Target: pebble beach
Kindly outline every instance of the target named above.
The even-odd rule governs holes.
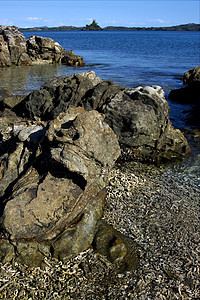
[[[63,262],[50,258],[45,259],[45,269],[33,268],[15,263],[11,264],[1,264],[0,275],[0,299],[7,299],[200,299],[199,281],[199,219],[200,179],[199,156],[187,158],[183,163],[157,167],[132,161],[117,165],[109,172],[109,181],[103,219],[116,230],[138,244],[140,262],[138,269],[121,272],[105,257],[89,249],[70,259]]]

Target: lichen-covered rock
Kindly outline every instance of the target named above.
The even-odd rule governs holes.
[[[104,121],[105,116],[94,110],[86,113],[83,108],[70,108],[67,113],[61,113],[57,119],[51,122],[47,134],[48,139],[51,144],[51,152],[52,158],[65,166],[72,172],[76,172],[85,178],[85,180],[90,180],[101,174],[102,167],[112,167],[114,163],[120,154],[120,149],[118,143],[117,137],[108,125]]]
[[[26,40],[24,36],[21,32],[19,32],[18,28],[15,26],[9,27],[11,26],[0,26],[0,66],[2,67],[22,64],[22,60],[20,60],[21,56],[25,54],[26,52]],[[27,56],[27,61],[24,60],[23,62],[29,64],[30,62],[29,58]]]
[[[52,121],[47,125],[41,122],[30,122],[22,121],[12,125],[10,130],[3,135],[5,143],[15,136],[16,142],[13,152],[7,154],[9,162],[0,182],[4,182],[0,206],[1,214],[1,226],[6,237],[4,243],[0,243],[0,256],[5,261],[14,260],[34,266],[42,265],[43,257],[51,255],[59,259],[63,259],[70,256],[75,255],[91,246],[97,229],[96,225],[101,216],[106,193],[105,194],[106,177],[103,172],[103,168],[111,168],[120,154],[120,149],[117,138],[112,130],[104,121],[104,116],[96,111],[86,112],[82,107],[68,109],[67,113],[62,113],[57,119]],[[26,153],[26,149],[33,149],[31,153]],[[5,249],[9,250],[7,255]],[[27,159],[23,158],[25,154]]]
[[[186,139],[180,131],[174,129],[169,120],[169,107],[165,97],[164,92],[161,87],[157,86],[151,87],[138,87],[134,89],[117,93],[111,100],[105,109],[106,121],[117,135],[121,144],[132,149],[135,157],[143,160],[154,161],[170,160],[175,158],[179,159],[185,156],[190,152],[190,148]]]
[[[73,51],[67,51],[51,38],[36,36],[31,36],[27,41],[24,35],[20,32],[16,26],[4,26],[0,25],[0,67],[5,67],[13,65],[18,65],[16,66],[25,65],[41,64],[48,63],[61,63],[66,64],[72,66],[84,66],[85,64],[82,57],[73,53]]]

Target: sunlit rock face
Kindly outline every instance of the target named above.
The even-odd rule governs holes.
[[[116,135],[104,120],[105,116],[93,110],[89,112],[80,107],[73,107],[59,115],[56,119],[49,122],[35,121],[27,121],[5,117],[1,119],[2,138],[0,177],[1,195],[1,226],[4,237],[0,243],[0,257],[2,261],[10,261],[11,259],[34,266],[42,265],[44,256],[52,255],[57,258],[62,259],[75,255],[91,246],[97,229],[97,223],[102,217],[103,204],[106,196],[105,188],[107,181],[105,170],[110,170],[121,153]]]
[[[57,63],[61,63],[69,65],[78,66],[84,66],[85,64],[82,56],[75,55],[73,51],[67,51],[51,38],[36,36],[31,36],[27,41],[24,35],[20,32],[16,26],[4,26],[0,25],[0,67],[6,67],[14,65],[18,66],[23,65],[45,64]]]

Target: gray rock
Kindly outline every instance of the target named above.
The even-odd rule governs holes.
[[[163,90],[157,86],[152,87],[140,87],[127,91],[122,91],[116,94],[115,96],[105,108],[106,122],[113,128],[114,132],[118,135],[120,143],[124,144],[131,147],[138,147],[142,145],[145,145],[149,147],[155,148],[156,144],[168,118],[169,108],[166,100],[165,99]]]
[[[169,160],[176,158],[177,159],[181,158],[189,154],[190,148],[186,139],[180,131],[174,129],[169,120],[169,107],[165,97],[164,92],[161,87],[157,86],[151,87],[140,87],[127,91],[122,91],[115,95],[105,109],[106,118],[105,121],[107,122],[117,135],[120,143],[126,147],[131,147],[132,153],[134,153],[134,157],[144,160],[156,161]]]
[[[119,141],[123,146],[132,148],[138,158],[146,160],[156,161],[161,159],[161,157],[170,159],[170,152],[172,159],[185,157],[189,152],[189,145],[180,131],[177,136],[177,131],[173,131],[169,119],[169,107],[164,92],[160,86],[146,87],[138,87],[134,89],[124,88],[115,84],[111,81],[103,81],[92,71],[87,73],[62,76],[52,80],[41,87],[41,89],[32,93],[18,105],[13,110],[18,114],[23,112],[23,116],[33,119],[38,117],[44,120],[55,119],[61,112],[65,112],[70,106],[81,106],[90,111],[94,109],[105,114],[106,116],[105,120],[118,136]],[[165,137],[172,138],[171,147],[169,152],[169,143]],[[177,137],[179,136],[182,147],[177,146]],[[57,149],[53,154],[60,156]],[[168,154],[164,155],[165,150]],[[169,131],[172,136],[169,137]]]
[[[18,114],[33,119],[37,116],[43,120],[51,120],[56,118],[61,112],[65,112],[71,106],[77,106],[82,105],[82,99],[86,97],[86,93],[91,90],[95,86],[102,81],[98,76],[97,78],[95,74],[93,71],[89,72],[78,74],[62,76],[51,80],[42,86],[40,90],[34,91],[25,98],[26,99],[13,109]]]

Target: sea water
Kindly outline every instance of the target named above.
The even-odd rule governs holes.
[[[115,83],[133,88],[139,85],[159,85],[164,89],[170,108],[170,118],[174,126],[181,129],[187,126],[192,128],[200,127],[200,122],[198,117],[193,117],[193,113],[197,114],[200,110],[192,102],[187,104],[182,104],[170,101],[168,97],[170,90],[182,87],[182,77],[185,72],[194,67],[200,64],[200,32],[156,31],[102,31],[98,32],[76,31],[32,31],[30,32],[23,32],[26,38],[35,35],[52,38],[67,50],[74,50],[75,54],[83,56],[87,66],[79,68],[62,65],[44,65],[28,67],[24,66],[12,68],[0,69],[0,88],[7,88],[15,94],[27,94],[36,89],[39,89],[42,84],[52,77],[69,74],[94,70],[97,76],[100,76],[104,80],[113,80]]]

